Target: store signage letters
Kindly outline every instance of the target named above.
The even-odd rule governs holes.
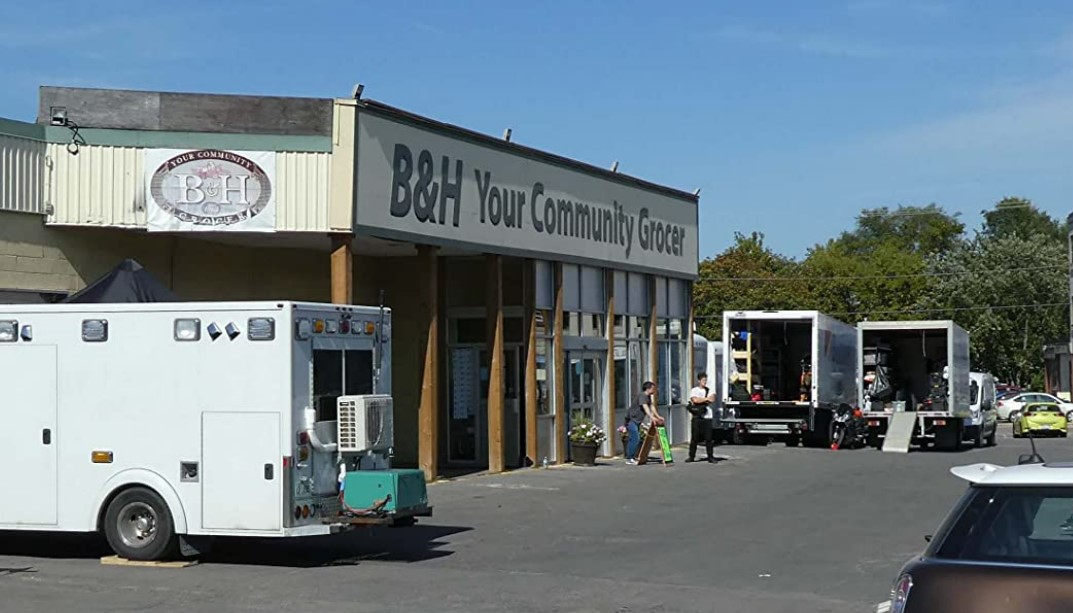
[[[627,213],[617,200],[600,204],[580,202],[556,193],[553,186],[535,180],[528,190],[496,184],[491,171],[472,166],[472,174],[467,174],[465,160],[443,155],[438,158],[428,149],[413,150],[404,143],[395,143],[393,156],[390,213],[393,217],[404,218],[411,215],[420,222],[459,227],[462,219],[463,182],[471,176],[476,188],[477,202],[468,204],[479,207],[477,221],[486,225],[581,239],[594,242],[621,246],[629,259],[635,246],[644,251],[679,257],[685,255],[686,227],[652,218],[648,207],[641,207],[636,214]]]

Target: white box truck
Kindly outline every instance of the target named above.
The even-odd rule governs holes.
[[[925,446],[933,443],[940,448],[957,449],[965,438],[994,441],[994,420],[974,420],[970,395],[969,334],[952,321],[866,321],[858,324],[858,391],[859,405],[868,423],[869,441],[873,446],[888,448],[884,440],[896,415],[902,412],[912,413],[916,418],[903,418],[913,429],[898,445],[906,448],[913,443]]]
[[[725,439],[727,424],[723,421],[724,413],[724,382],[722,369],[723,365],[723,341],[711,341],[699,334],[694,333],[694,373],[690,385],[690,389],[696,385],[697,375],[704,372],[708,377],[708,386],[711,393],[715,394],[715,402],[712,406],[713,416],[714,437],[720,442]]]
[[[739,311],[723,313],[724,345],[723,359],[725,422],[731,425],[734,443],[766,442],[777,435],[789,446],[795,446],[803,440],[807,446],[825,446],[829,444],[833,410],[856,401],[854,385],[857,334],[853,327],[817,311]]]
[[[0,409],[4,414],[0,448],[17,461],[0,475],[0,530],[103,532],[112,548],[122,557],[144,560],[197,552],[211,536],[291,537],[329,534],[363,523],[407,523],[430,512],[421,471],[391,471],[391,313],[381,308],[281,302],[196,303],[0,305]],[[367,503],[358,503],[369,477],[377,481],[375,489],[393,494]]]

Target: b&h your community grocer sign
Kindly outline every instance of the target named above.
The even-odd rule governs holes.
[[[421,130],[379,117],[364,115],[359,119],[357,224],[367,228],[394,231],[411,236],[480,245],[498,245],[510,250],[573,256],[584,259],[694,274],[697,266],[696,202],[663,194],[542,161]]]

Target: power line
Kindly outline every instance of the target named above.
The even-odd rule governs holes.
[[[962,307],[948,307],[868,310],[839,312],[828,312],[827,315],[864,315],[887,314],[931,313],[935,312],[939,313],[957,311],[985,311],[1015,309],[1031,310],[1044,308],[1063,307],[1069,307],[1069,302],[1056,302],[1054,303],[1035,303],[1011,305],[997,305]],[[722,319],[722,315],[700,316],[695,315],[694,320]],[[736,311],[736,309],[725,309],[729,311]],[[768,310],[780,310],[778,309],[764,309]]]
[[[963,211],[956,211],[948,212],[940,208],[929,210],[904,210],[900,209],[884,211],[882,210],[887,207],[881,207],[877,209],[866,209],[859,214],[858,217],[870,218],[871,217],[880,217],[882,218],[903,216],[908,217],[930,215],[939,215],[953,217],[965,214]],[[984,211],[984,213],[1031,208],[1035,208],[1035,204],[1030,203],[1005,205],[988,211]]]
[[[1067,263],[1030,267],[976,271],[912,273],[885,275],[814,276],[781,276],[759,277],[719,277],[707,279],[701,277],[697,282],[706,281],[720,282],[735,281],[758,282],[804,282],[827,281],[878,280],[890,280],[928,277],[977,276],[991,274],[1001,274],[1027,272],[1043,270],[1063,269],[1068,267]]]

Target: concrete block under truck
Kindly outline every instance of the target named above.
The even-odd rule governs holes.
[[[968,333],[951,320],[933,321],[868,321],[857,324],[860,352],[858,359],[858,394],[861,410],[868,424],[869,441],[872,446],[888,448],[884,441],[897,414],[905,411],[915,416],[915,420],[906,418],[906,427],[913,429],[897,437],[904,452],[910,444],[929,445],[952,450],[959,448],[963,440],[984,437],[993,442],[995,424],[973,419],[970,394],[970,353]],[[988,432],[974,430],[988,427]]]
[[[5,410],[0,445],[15,462],[0,474],[0,489],[17,495],[0,496],[0,530],[103,532],[114,552],[128,559],[151,560],[199,553],[214,536],[298,537],[339,533],[360,524],[410,525],[416,516],[430,515],[423,472],[392,469],[391,313],[383,308],[283,302],[0,305],[0,406]]]
[[[733,428],[732,435],[734,443],[765,443],[776,437],[783,439],[787,445],[826,446],[830,444],[833,410],[856,401],[854,389],[856,330],[851,326],[817,311],[729,311],[724,313],[723,323],[724,347],[723,368],[726,393],[724,399],[726,422]]]

